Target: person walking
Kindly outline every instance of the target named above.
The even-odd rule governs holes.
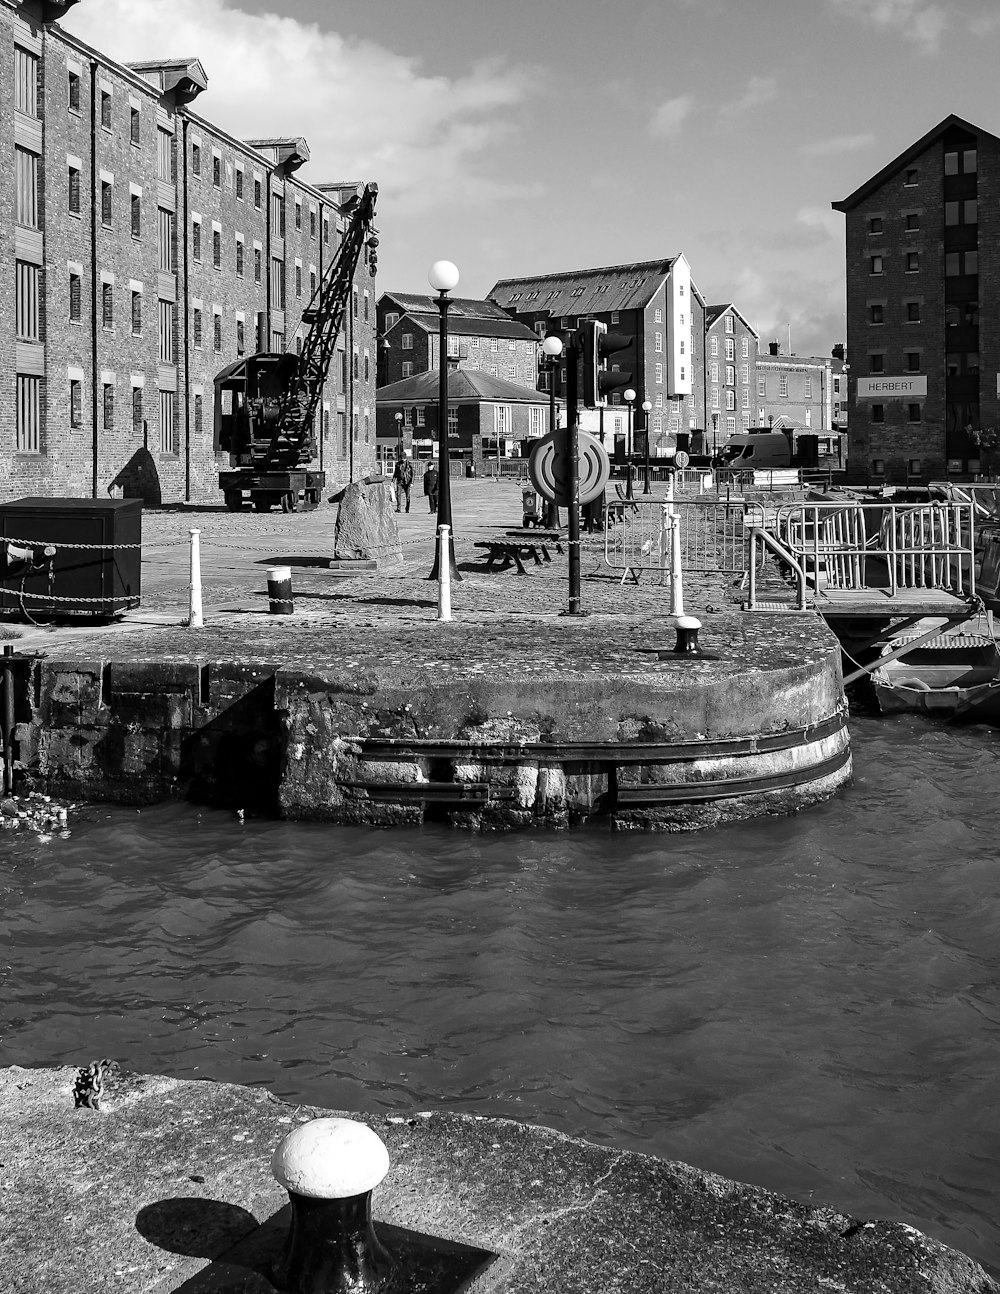
[[[430,513],[436,513],[438,507],[439,475],[437,466],[432,461],[424,472],[423,485],[424,492],[428,497]]]
[[[396,460],[392,478],[395,493],[396,503],[395,511],[399,514],[404,498],[405,500],[405,512],[410,512],[410,494],[413,477],[413,465],[404,451],[404,456]]]

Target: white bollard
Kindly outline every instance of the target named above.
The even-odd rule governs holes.
[[[189,532],[190,540],[190,572],[188,628],[203,628],[202,591],[200,561],[200,530],[191,528]]]
[[[441,524],[438,529],[438,621],[452,621],[451,604],[450,551],[450,526],[446,524]]]
[[[681,564],[681,549],[680,518],[673,513],[670,518],[671,530],[671,612],[675,617],[684,617],[683,596],[683,584]]]

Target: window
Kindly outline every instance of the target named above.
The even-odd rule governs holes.
[[[39,60],[35,54],[15,45],[14,50],[14,109],[31,117],[37,117],[38,89],[38,76]]]
[[[719,378],[719,367],[718,362],[712,362],[710,366],[710,376],[712,382],[718,382]]]
[[[82,274],[70,270],[69,277],[69,321],[74,322],[82,322]]]
[[[784,397],[788,397],[788,379],[786,374],[779,374],[779,396]]]
[[[261,209],[262,205],[262,181],[258,178],[255,177],[254,182],[254,205],[257,210]]]
[[[222,264],[222,237],[220,229],[214,228],[212,237],[213,253],[213,267],[218,270],[221,270]]]
[[[404,350],[413,350],[413,335],[410,333],[403,333],[401,339],[401,348]]]
[[[750,380],[749,373],[749,365],[744,363],[741,367],[741,383],[748,386]]]
[[[763,376],[758,376],[757,381],[757,393],[759,398],[765,398],[766,394],[766,380]]]
[[[295,294],[296,298],[301,298],[303,282],[302,273],[302,266],[300,262],[296,261],[295,266]]]
[[[131,233],[133,238],[140,238],[142,230],[141,211],[141,195],[133,192],[130,196],[130,207]]]
[[[725,343],[726,359],[731,362],[735,357],[735,345],[733,337],[726,337]]]
[[[143,389],[139,386],[133,386],[131,395],[132,415],[132,425],[134,432],[141,433],[143,428]]]
[[[41,383],[41,377],[20,375],[16,375],[16,412],[15,447],[17,452],[36,454],[40,452]]]
[[[883,233],[883,221],[882,217],[870,217],[868,224],[869,233]]]
[[[611,322],[614,324],[618,324],[620,321],[620,312],[616,311],[611,313]]]
[[[905,303],[906,317],[906,322],[919,322],[921,317],[920,301],[908,301]]]
[[[662,363],[655,363],[655,384],[662,384],[663,380],[663,367]]]
[[[276,193],[272,195],[272,226],[274,235],[281,238],[285,237],[285,205],[283,196]]]
[[[915,272],[919,270],[919,253],[914,251],[906,252],[906,272]]]
[[[317,286],[317,272],[315,266],[310,266],[310,298],[315,297]]]
[[[142,292],[133,289],[131,295],[131,328],[133,336],[139,336],[142,332]]]
[[[213,150],[212,169],[212,176],[213,186],[220,189],[222,185],[222,163],[221,156]]]
[[[872,303],[869,308],[869,322],[874,325],[881,325],[884,321],[884,306],[880,303]]]
[[[102,304],[102,326],[106,329],[114,329],[114,287],[112,282],[104,281],[101,286]]]
[[[202,258],[201,231],[201,223],[200,218],[194,218],[192,225],[192,257],[194,261],[200,262]],[[161,224],[162,222],[162,212],[161,214]]]
[[[309,230],[311,239],[315,239],[317,234],[317,213],[316,209],[311,207],[309,215]]]
[[[735,366],[727,364],[726,367],[726,384],[730,386],[734,386],[736,381],[736,373]]]
[[[177,454],[177,445],[175,431],[175,393],[171,391],[159,391],[160,433],[160,452],[167,454]]]
[[[201,174],[201,149],[200,144],[196,142],[192,142],[191,149],[192,174],[198,178]]]
[[[654,335],[654,351],[661,354],[663,350],[663,337],[662,332],[658,331]]]
[[[256,283],[262,282],[262,248],[255,245],[254,250],[254,279]]]
[[[410,361],[403,361],[401,367],[402,377],[407,378],[413,376],[413,363]]]
[[[245,252],[243,239],[237,236],[235,247],[235,255],[236,275],[241,278],[244,276]]]
[[[872,404],[870,412],[871,416],[872,423],[884,423],[885,419],[885,412],[883,404]]]
[[[19,339],[31,341],[40,341],[39,320],[39,304],[40,270],[37,265],[22,261],[16,261],[16,334]]]
[[[909,403],[907,407],[907,421],[912,422],[921,422],[921,405],[918,403]]]
[[[294,202],[294,223],[296,231],[301,231],[302,227],[302,207],[301,200],[296,198]]]
[[[286,281],[284,261],[279,258],[271,258],[271,291],[273,308],[285,310],[286,302]]]
[[[913,187],[919,184],[919,170],[916,168],[907,168],[904,173],[904,187]]]
[[[103,429],[109,430],[114,428],[114,385],[109,383],[104,383],[102,393],[103,417]]]
[[[805,376],[804,383],[803,398],[806,400],[812,400],[812,380],[811,376]]]
[[[213,347],[216,353],[221,352],[223,344],[222,327],[222,314],[216,311],[213,315]]]
[[[869,355],[869,373],[874,374],[879,374],[885,372],[884,353],[874,353]]]
[[[134,105],[130,105],[130,143],[137,146],[140,144],[140,110]]]
[[[237,355],[242,356],[245,352],[245,321],[241,318],[237,318],[236,323],[236,343]]]
[[[726,333],[731,334],[734,332],[734,320],[732,314],[727,314],[725,317],[725,329]]]
[[[658,308],[654,312],[654,323],[662,323],[662,309]]]
[[[82,426],[82,382],[78,379],[70,379],[69,386],[70,420],[70,426],[76,428]]]
[[[172,162],[172,147],[173,137],[170,131],[157,127],[157,179],[170,183],[173,179]]]
[[[112,226],[113,216],[113,183],[102,179],[101,184],[101,213],[102,225],[108,229]]]
[[[329,244],[330,223],[328,217],[323,217],[323,242],[325,246]]]
[[[883,273],[883,259],[882,255],[874,255],[870,257],[870,274],[875,275],[879,275]]]
[[[719,348],[718,337],[713,335],[711,339],[711,356],[718,356],[719,352]]]
[[[235,172],[235,195],[237,200],[244,201],[244,172],[242,168],[237,166]]]
[[[175,266],[174,253],[174,212],[158,207],[157,237],[158,241],[158,268],[165,272],[172,272]],[[200,237],[201,229],[200,222],[196,222],[193,226],[192,253],[195,260],[200,260]]]
[[[911,372],[919,372],[921,365],[921,357],[920,352],[906,352],[905,357],[905,363],[906,371]]]
[[[160,300],[158,313],[159,321],[158,354],[159,360],[164,363],[174,363],[174,303],[166,300]]]
[[[69,110],[75,112],[80,112],[81,96],[81,84],[80,75],[76,72],[72,71],[68,71],[67,88],[67,105]]]
[[[749,338],[745,336],[742,338],[741,349],[742,357],[745,359],[749,357]]]
[[[110,131],[112,126],[112,97],[110,91],[102,90],[100,93],[100,123],[102,128]]]
[[[203,321],[202,308],[195,306],[193,310],[192,324],[193,344],[195,349],[201,349],[203,344]]]
[[[971,250],[964,253],[964,270],[967,275],[978,274],[978,250]]]
[[[16,187],[15,220],[18,225],[30,228],[38,228],[39,205],[38,200],[38,155],[19,147],[15,147],[15,183]]]
[[[68,210],[70,214],[81,215],[81,173],[79,167],[71,164],[68,168],[68,181],[67,196]]]

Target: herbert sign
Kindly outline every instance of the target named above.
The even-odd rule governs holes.
[[[857,378],[857,399],[886,400],[925,397],[927,393],[927,379],[925,375],[894,376],[880,375],[879,377]]]

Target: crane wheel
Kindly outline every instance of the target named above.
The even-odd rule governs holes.
[[[294,512],[297,508],[297,495],[293,492],[287,492],[281,496],[281,508],[284,513]]]

